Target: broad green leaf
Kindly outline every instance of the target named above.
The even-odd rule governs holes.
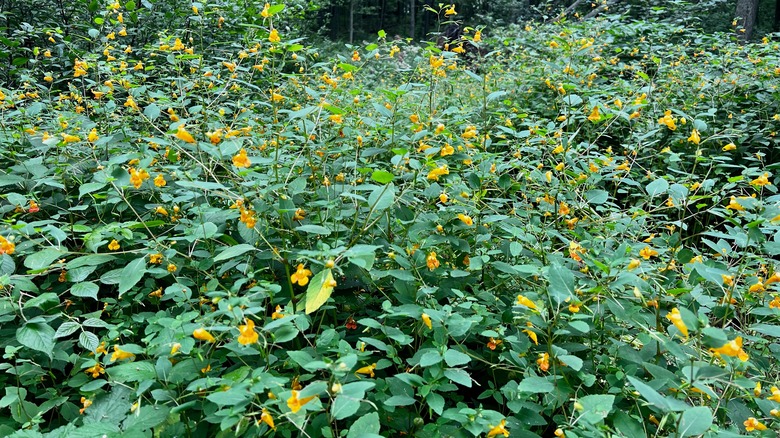
[[[627,376],[627,380],[633,385],[640,394],[649,404],[654,406],[664,412],[683,411],[692,408],[684,402],[664,396],[648,385],[641,381],[631,376]]]
[[[331,230],[323,226],[311,224],[305,224],[307,225],[302,225],[295,228],[296,231],[312,234],[327,235],[331,234]]]
[[[65,321],[58,327],[54,336],[55,338],[59,338],[68,336],[73,333],[77,331],[82,326],[78,322],[72,321]]]
[[[216,262],[219,261],[227,260],[241,255],[247,252],[252,251],[257,249],[251,245],[247,244],[239,244],[228,247],[221,252],[212,259]]]
[[[146,272],[146,257],[141,257],[130,262],[122,271],[120,281],[119,280],[118,292],[120,296],[131,289],[143,277]]]
[[[699,435],[703,434],[709,429],[713,422],[713,415],[711,409],[705,406],[697,406],[684,411],[680,418],[678,429],[679,436],[684,437]]]
[[[57,249],[51,248],[47,248],[34,253],[26,257],[24,261],[24,266],[35,271],[49,267],[54,261],[65,257],[67,253]]]
[[[554,263],[548,267],[548,275],[549,285],[548,292],[554,303],[559,305],[569,299],[574,298],[575,284],[575,279],[570,269],[558,263]]]
[[[469,363],[471,359],[468,355],[456,350],[448,349],[444,354],[444,359],[448,366],[453,367]]]
[[[654,197],[660,195],[666,192],[669,188],[669,184],[666,180],[662,178],[658,178],[652,182],[647,185],[645,188],[649,196]]]
[[[395,178],[393,173],[382,170],[377,170],[372,173],[371,178],[375,181],[384,184],[390,183]]]
[[[359,418],[351,425],[346,438],[367,438],[371,435],[377,435],[380,431],[380,424],[378,412],[371,412],[364,415]]]
[[[544,393],[548,392],[553,391],[554,385],[544,377],[530,376],[522,380],[517,386],[517,390],[521,392],[536,393]]]
[[[393,204],[395,196],[395,186],[392,182],[376,188],[369,194],[368,203],[373,213],[379,212],[387,209]]]
[[[80,198],[87,194],[103,189],[106,185],[106,183],[98,182],[89,182],[91,183],[86,183],[79,186],[79,198]]]
[[[138,361],[134,362],[128,362],[106,368],[106,372],[112,381],[115,381],[120,383],[137,382],[156,379],[156,372],[153,364],[146,361]]]
[[[603,420],[611,413],[615,399],[615,395],[594,394],[596,395],[590,395],[579,398],[578,401],[582,407],[582,411],[577,412],[583,420],[593,424],[595,424]]]
[[[337,420],[345,419],[355,414],[360,407],[361,399],[341,394],[336,397],[331,407],[331,415]]]
[[[325,269],[314,276],[310,281],[306,294],[305,313],[310,314],[320,308],[328,299],[331,295],[336,284],[331,269]]]
[[[92,282],[84,282],[80,283],[77,283],[72,286],[70,290],[71,295],[79,297],[88,297],[97,300],[97,296],[99,291],[99,286]]]
[[[55,342],[55,330],[45,323],[39,322],[35,323],[28,323],[17,329],[16,334],[16,338],[19,343],[25,347],[45,353],[51,358]]]

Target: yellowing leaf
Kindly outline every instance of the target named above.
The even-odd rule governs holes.
[[[316,274],[310,281],[306,294],[305,313],[310,314],[320,308],[328,299],[331,295],[337,283],[334,278],[331,269],[326,269]]]

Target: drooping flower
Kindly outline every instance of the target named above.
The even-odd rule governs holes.
[[[296,269],[296,272],[291,275],[291,280],[293,284],[297,284],[301,286],[305,286],[309,283],[309,278],[312,274],[312,272],[305,268],[304,264],[299,264]]]
[[[768,173],[764,173],[764,174],[752,180],[749,184],[753,186],[763,186],[770,185],[771,183],[768,178],[769,174]]]
[[[115,239],[108,244],[108,249],[112,251],[116,251],[120,249],[120,245],[118,241]]]
[[[264,424],[268,425],[271,429],[276,430],[276,429],[273,418],[267,408],[263,408],[261,412],[261,414],[259,422],[266,423]]]
[[[733,143],[726,144],[728,145],[723,146],[722,151],[729,151],[736,150],[737,148],[737,146]]]
[[[272,320],[274,320],[284,318],[285,315],[282,313],[282,309],[280,305],[277,305],[274,312],[272,314]]]
[[[63,138],[64,143],[72,143],[81,141],[79,137],[77,136],[64,133],[60,134]]]
[[[772,394],[770,397],[767,397],[768,400],[771,400],[780,403],[780,389],[776,386],[772,386],[770,390]]]
[[[754,417],[750,417],[742,423],[745,427],[746,431],[751,432],[755,430],[758,431],[762,431],[767,429],[767,426],[762,423]]]
[[[780,308],[780,296],[775,296],[771,302],[769,304],[769,308],[773,309],[778,308]]]
[[[583,260],[581,256],[586,250],[577,242],[572,240],[569,245],[569,254],[571,258],[578,262],[580,262]]]
[[[675,308],[665,316],[682,334],[686,339],[689,335],[688,329],[684,322],[683,323],[682,317],[678,308]]]
[[[449,174],[448,166],[445,164],[431,170],[427,176],[428,181],[429,180],[433,180],[438,181],[440,176],[447,175]]]
[[[631,260],[626,268],[630,271],[640,266],[641,262],[640,260],[636,259],[631,259]]]
[[[278,29],[272,29],[269,35],[269,41],[272,43],[276,43],[280,42],[280,36],[277,30]]]
[[[499,425],[492,427],[487,434],[487,438],[491,438],[502,434],[505,438],[510,436],[510,432],[505,428],[506,424],[506,420],[502,419]]]
[[[737,201],[737,200],[735,196],[731,196],[729,204],[724,208],[736,211],[742,211],[746,209]]]
[[[114,346],[114,351],[111,356],[111,361],[129,359],[135,356],[134,354],[123,350],[117,345]]]
[[[671,112],[671,110],[667,110],[664,116],[658,120],[658,123],[667,126],[668,129],[673,131],[677,128],[676,124],[676,120],[672,117]]]
[[[92,128],[87,138],[89,142],[93,143],[99,139],[96,128]]]
[[[207,342],[214,343],[216,340],[206,329],[202,328],[198,328],[193,331],[193,332],[192,336],[196,339]]]
[[[297,413],[301,408],[303,406],[315,398],[315,396],[311,396],[300,399],[299,400],[298,395],[299,391],[293,389],[291,397],[287,401],[287,405],[293,413]]]
[[[742,337],[738,337],[733,340],[728,342],[722,346],[718,348],[711,349],[712,352],[719,356],[724,355],[732,357],[738,357],[742,362],[747,361],[749,357],[742,347]]]
[[[601,117],[598,106],[594,106],[594,107],[587,119],[592,122],[598,122],[601,118]]]
[[[525,329],[521,331],[525,333],[526,333],[530,339],[534,344],[534,345],[538,345],[538,339],[537,334],[533,331],[529,329]]]
[[[517,303],[524,306],[529,308],[530,309],[535,309],[537,308],[534,302],[526,297],[522,295],[518,295],[517,298]]]
[[[421,318],[424,324],[428,329],[432,329],[432,323],[431,318],[428,314],[424,313],[422,313]]]
[[[260,14],[263,18],[268,18],[270,17],[270,13],[269,8],[270,10],[270,5],[269,3],[265,3],[264,7]]]
[[[700,137],[699,133],[697,129],[693,129],[692,133],[691,134],[688,139],[688,141],[693,143],[697,145],[700,143]]]
[[[477,30],[474,35],[473,37],[473,41],[476,42],[480,42],[482,38],[482,34],[480,30]]]
[[[91,406],[93,402],[90,400],[84,397],[81,397],[81,402],[83,406],[80,410],[79,408],[80,415],[81,413],[83,415],[86,409]]]
[[[374,371],[376,368],[377,364],[373,362],[373,364],[363,367],[359,368],[355,373],[355,374],[357,378],[359,374],[365,375],[369,375],[372,379],[375,375]]]
[[[500,345],[503,343],[503,340],[490,337],[490,339],[487,344],[487,346],[490,350],[494,350]]]
[[[4,237],[0,235],[0,254],[7,254],[9,255],[14,253],[15,249],[15,244]]]
[[[248,158],[246,149],[242,148],[237,155],[233,156],[232,159],[233,165],[238,168],[245,168],[251,166],[251,160]]]
[[[255,325],[254,321],[247,318],[245,325],[239,325],[238,328],[240,334],[237,340],[240,344],[245,345],[250,345],[258,342],[259,334],[254,330]]]
[[[457,215],[458,219],[468,226],[472,226],[473,225],[473,221],[471,217],[462,213]]]
[[[162,174],[158,174],[154,179],[154,185],[157,187],[161,187],[159,188],[166,186],[167,182]]]
[[[549,369],[550,363],[550,358],[549,354],[545,352],[546,353],[541,353],[540,352],[539,357],[536,361],[537,365],[541,371],[545,372]]]
[[[455,9],[455,4],[451,4],[449,8],[445,10],[445,16],[456,15],[457,13]]]
[[[93,378],[98,378],[101,374],[105,374],[105,369],[98,363],[93,366],[89,368],[85,369],[85,373],[89,375],[91,374]]]
[[[196,141],[192,135],[187,131],[185,125],[181,123],[178,127],[176,135],[177,138],[187,143],[191,144],[196,143]]]

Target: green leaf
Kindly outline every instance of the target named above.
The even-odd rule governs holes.
[[[330,269],[326,269],[321,271],[312,278],[307,289],[306,295],[305,312],[307,314],[311,314],[322,306],[332,294],[335,284],[335,280]]]
[[[640,394],[649,404],[654,406],[664,412],[680,411],[684,411],[691,408],[689,405],[681,401],[664,396],[648,385],[641,381],[631,376],[627,376],[627,380],[633,385]]]
[[[444,370],[444,375],[452,381],[466,387],[472,387],[472,380],[468,372],[462,369],[457,369],[452,368]]]
[[[553,391],[554,385],[544,377],[533,376],[529,376],[522,380],[517,386],[517,390],[521,392],[536,393],[544,393]]]
[[[394,180],[394,175],[390,172],[382,170],[377,170],[372,173],[371,178],[375,181],[382,184],[386,184]]]
[[[615,395],[609,395],[597,394],[595,395],[590,395],[579,398],[578,401],[582,406],[583,410],[579,412],[580,418],[592,424],[598,423],[606,418],[612,410],[615,398]]]
[[[268,13],[271,16],[277,14],[283,10],[284,10],[285,6],[284,4],[277,4],[273,5],[269,8]]]
[[[570,269],[556,262],[549,266],[548,275],[549,285],[548,292],[554,303],[559,305],[567,300],[574,297],[575,285],[575,279]]]
[[[159,106],[154,103],[152,103],[145,107],[145,108],[143,112],[144,115],[152,121],[153,121],[159,117],[161,113]]]
[[[17,329],[16,334],[17,341],[22,345],[28,348],[45,353],[51,358],[55,342],[54,342],[56,331],[45,323],[37,322],[31,322]]]
[[[146,257],[141,257],[130,262],[122,271],[118,289],[119,296],[131,289],[143,277],[146,272]]]
[[[445,401],[444,397],[439,394],[434,392],[430,392],[425,398],[426,402],[431,409],[438,415],[442,414],[444,409]]]
[[[311,224],[305,224],[307,225],[302,225],[295,228],[296,231],[312,234],[325,235],[329,235],[331,232],[331,230],[323,226]]]
[[[336,397],[331,407],[331,415],[337,420],[345,419],[355,414],[359,408],[361,403],[361,399],[341,394]]]
[[[79,186],[79,199],[85,195],[102,189],[106,186],[106,183],[98,182],[89,182],[91,183],[86,183]]]
[[[379,38],[385,38],[386,36],[386,32],[383,30],[379,30],[377,33]]]
[[[646,186],[646,190],[649,196],[654,197],[660,195],[666,192],[669,188],[669,184],[666,180],[662,178],[658,178]]]
[[[368,199],[368,204],[374,213],[382,211],[388,208],[393,204],[395,195],[395,187],[393,183],[388,183],[387,185],[378,187],[372,191]]]
[[[448,366],[453,367],[466,364],[470,362],[471,358],[467,355],[461,352],[452,349],[448,349],[444,354],[444,359]]]
[[[73,333],[77,331],[82,326],[78,322],[70,321],[65,321],[58,327],[54,336],[56,338],[66,337]]]
[[[119,383],[136,382],[147,380],[156,380],[156,373],[154,365],[152,363],[144,361],[137,361],[120,364],[106,369],[106,371],[110,379]]]
[[[369,435],[374,435],[380,433],[380,424],[378,412],[371,412],[364,415],[359,418],[351,425],[346,438],[368,438]]]
[[[92,282],[84,282],[80,283],[77,283],[72,286],[70,290],[71,295],[79,297],[88,297],[97,300],[97,296],[99,291],[99,286]]]
[[[590,190],[585,193],[585,197],[586,201],[590,204],[598,205],[603,204],[609,199],[609,193],[604,190],[597,190],[593,189],[595,190]]]
[[[578,372],[582,368],[583,364],[583,360],[576,356],[570,355],[561,355],[556,357],[567,366],[573,370]]]
[[[709,429],[713,422],[713,415],[711,409],[705,406],[697,406],[684,411],[681,416],[678,429],[679,436],[684,437],[699,435],[703,434]]]
[[[48,268],[54,261],[64,257],[68,253],[57,249],[51,248],[47,248],[34,253],[26,257],[24,261],[24,266],[32,270],[36,271],[44,268]]]
[[[250,398],[251,394],[245,390],[241,390],[234,388],[232,388],[226,391],[217,391],[205,397],[210,401],[220,406],[234,406],[239,405],[245,402]]]
[[[256,250],[256,248],[251,245],[247,244],[239,244],[228,247],[221,252],[216,256],[212,260],[216,262],[219,261],[227,260],[238,256],[250,251]]]

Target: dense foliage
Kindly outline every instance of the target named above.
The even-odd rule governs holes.
[[[773,261],[780,252],[780,198],[777,194],[780,52],[773,40],[741,46],[723,34],[707,34],[675,22],[630,20],[624,16],[502,29],[466,28],[462,39],[445,47],[409,45],[380,33],[377,42],[326,55],[296,35],[301,8],[267,5],[250,18],[245,9],[197,4],[187,10],[172,8],[190,24],[185,32],[135,33],[167,19],[143,4],[95,1],[88,19],[70,29],[42,28],[16,38],[17,64],[0,87],[0,211],[0,341],[3,345],[0,435],[18,437],[179,436],[513,436],[735,436],[745,432],[776,437],[780,414],[777,360],[780,353],[780,272]],[[457,5],[442,5],[435,16],[450,21]]]

